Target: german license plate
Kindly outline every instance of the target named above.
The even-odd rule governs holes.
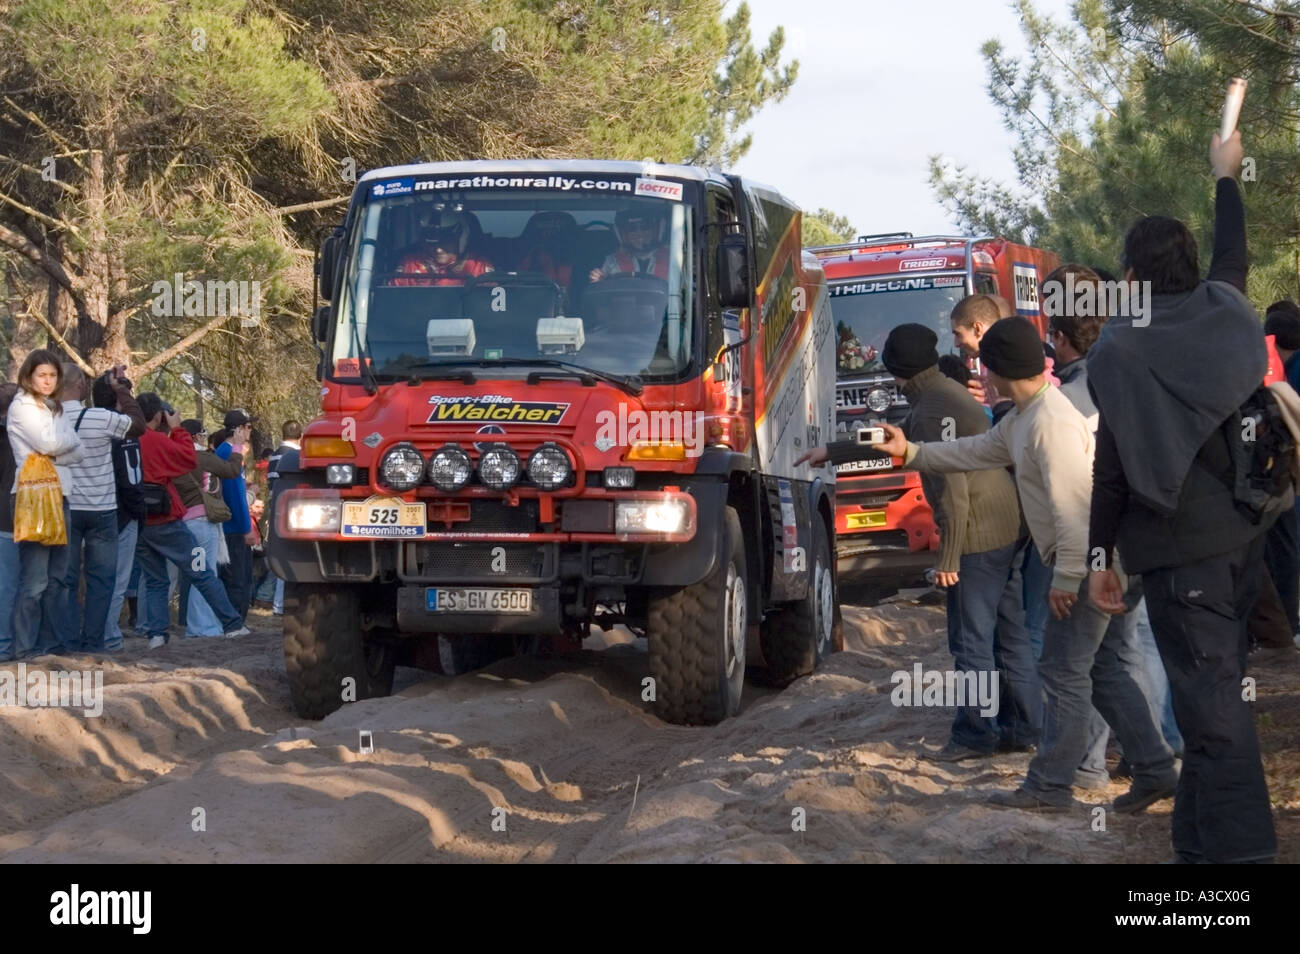
[[[852,461],[837,465],[836,474],[842,474],[866,471],[888,470],[893,468],[893,460],[890,456],[885,458]]]
[[[882,510],[849,513],[846,517],[846,529],[852,530],[861,529],[874,529],[887,526],[886,511]]]
[[[489,613],[502,614],[523,614],[532,612],[532,590],[525,588],[431,588],[426,591],[426,607],[431,612]]]
[[[408,503],[394,497],[373,496],[362,502],[344,503],[340,535],[347,537],[390,538],[423,537],[427,527],[425,503]]]

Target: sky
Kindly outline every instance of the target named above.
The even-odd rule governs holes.
[[[941,154],[979,174],[1013,183],[1012,141],[986,91],[986,74],[979,47],[994,36],[1011,52],[1025,49],[1018,21],[1007,0],[805,0],[749,0],[755,47],[763,47],[775,26],[785,26],[787,58],[799,59],[799,76],[785,100],[765,107],[746,128],[755,137],[752,148],[733,170],[773,186],[807,210],[825,207],[848,217],[859,234],[906,231],[919,235],[952,232],[956,228],[928,186],[928,156]],[[1067,19],[1070,0],[1035,0],[1038,11]],[[728,0],[728,16],[739,3]]]

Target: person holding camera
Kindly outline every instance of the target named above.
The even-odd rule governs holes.
[[[1178,773],[1173,754],[1156,727],[1141,679],[1141,661],[1133,617],[1118,616],[1089,598],[1087,548],[1094,440],[1085,418],[1046,376],[1045,356],[1037,327],[1025,317],[1002,318],[981,337],[979,355],[997,392],[1012,399],[1014,407],[986,432],[949,441],[909,442],[899,428],[882,424],[888,438],[874,449],[904,459],[904,465],[914,470],[950,473],[1013,466],[1025,521],[1051,575],[1042,585],[1052,614],[1047,626],[1039,669],[1046,695],[1041,742],[1019,789],[993,793],[989,805],[1056,814],[1079,807],[1071,791],[1079,767],[1089,748],[1092,705],[1115,728],[1134,773],[1130,790],[1114,801],[1114,811],[1131,814],[1174,794]],[[804,457],[817,459],[820,448]]]
[[[70,466],[68,542],[68,567],[65,577],[52,581],[46,595],[53,609],[51,620],[66,648],[96,652],[105,649],[106,620],[116,583],[118,528],[116,491],[114,477],[113,442],[144,433],[145,423],[122,366],[115,366],[102,376],[115,393],[116,410],[82,404],[88,386],[84,372],[74,362],[63,363],[63,410],[82,442],[83,458]],[[84,613],[78,605],[77,595],[83,568],[82,545],[86,583]]]
[[[167,564],[171,563],[199,592],[220,621],[225,637],[241,636],[249,633],[220,583],[215,570],[183,520],[185,509],[173,480],[194,470],[198,463],[191,434],[181,427],[179,415],[155,393],[145,392],[137,399],[148,428],[140,438],[144,481],[142,488],[146,503],[146,516],[137,547],[137,559],[140,565],[145,593],[142,632],[149,640],[149,649],[158,648],[166,644],[169,621],[168,598],[169,580]]]

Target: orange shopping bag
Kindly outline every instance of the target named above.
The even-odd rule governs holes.
[[[19,476],[14,509],[14,542],[34,542],[49,546],[67,545],[67,537],[63,506],[63,495],[58,475],[50,456],[32,452],[26,459]]]

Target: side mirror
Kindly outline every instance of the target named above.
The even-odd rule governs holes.
[[[317,264],[317,272],[319,279],[320,297],[327,301],[332,299],[335,282],[337,261],[343,236],[343,227],[335,228],[322,244]]]
[[[745,234],[728,234],[721,237],[718,248],[718,275],[719,303],[722,308],[748,308],[751,302],[752,292],[748,264],[748,250]]]
[[[330,306],[326,305],[318,307],[313,317],[312,326],[312,332],[315,341],[322,343],[326,341],[328,337],[330,314]]]

